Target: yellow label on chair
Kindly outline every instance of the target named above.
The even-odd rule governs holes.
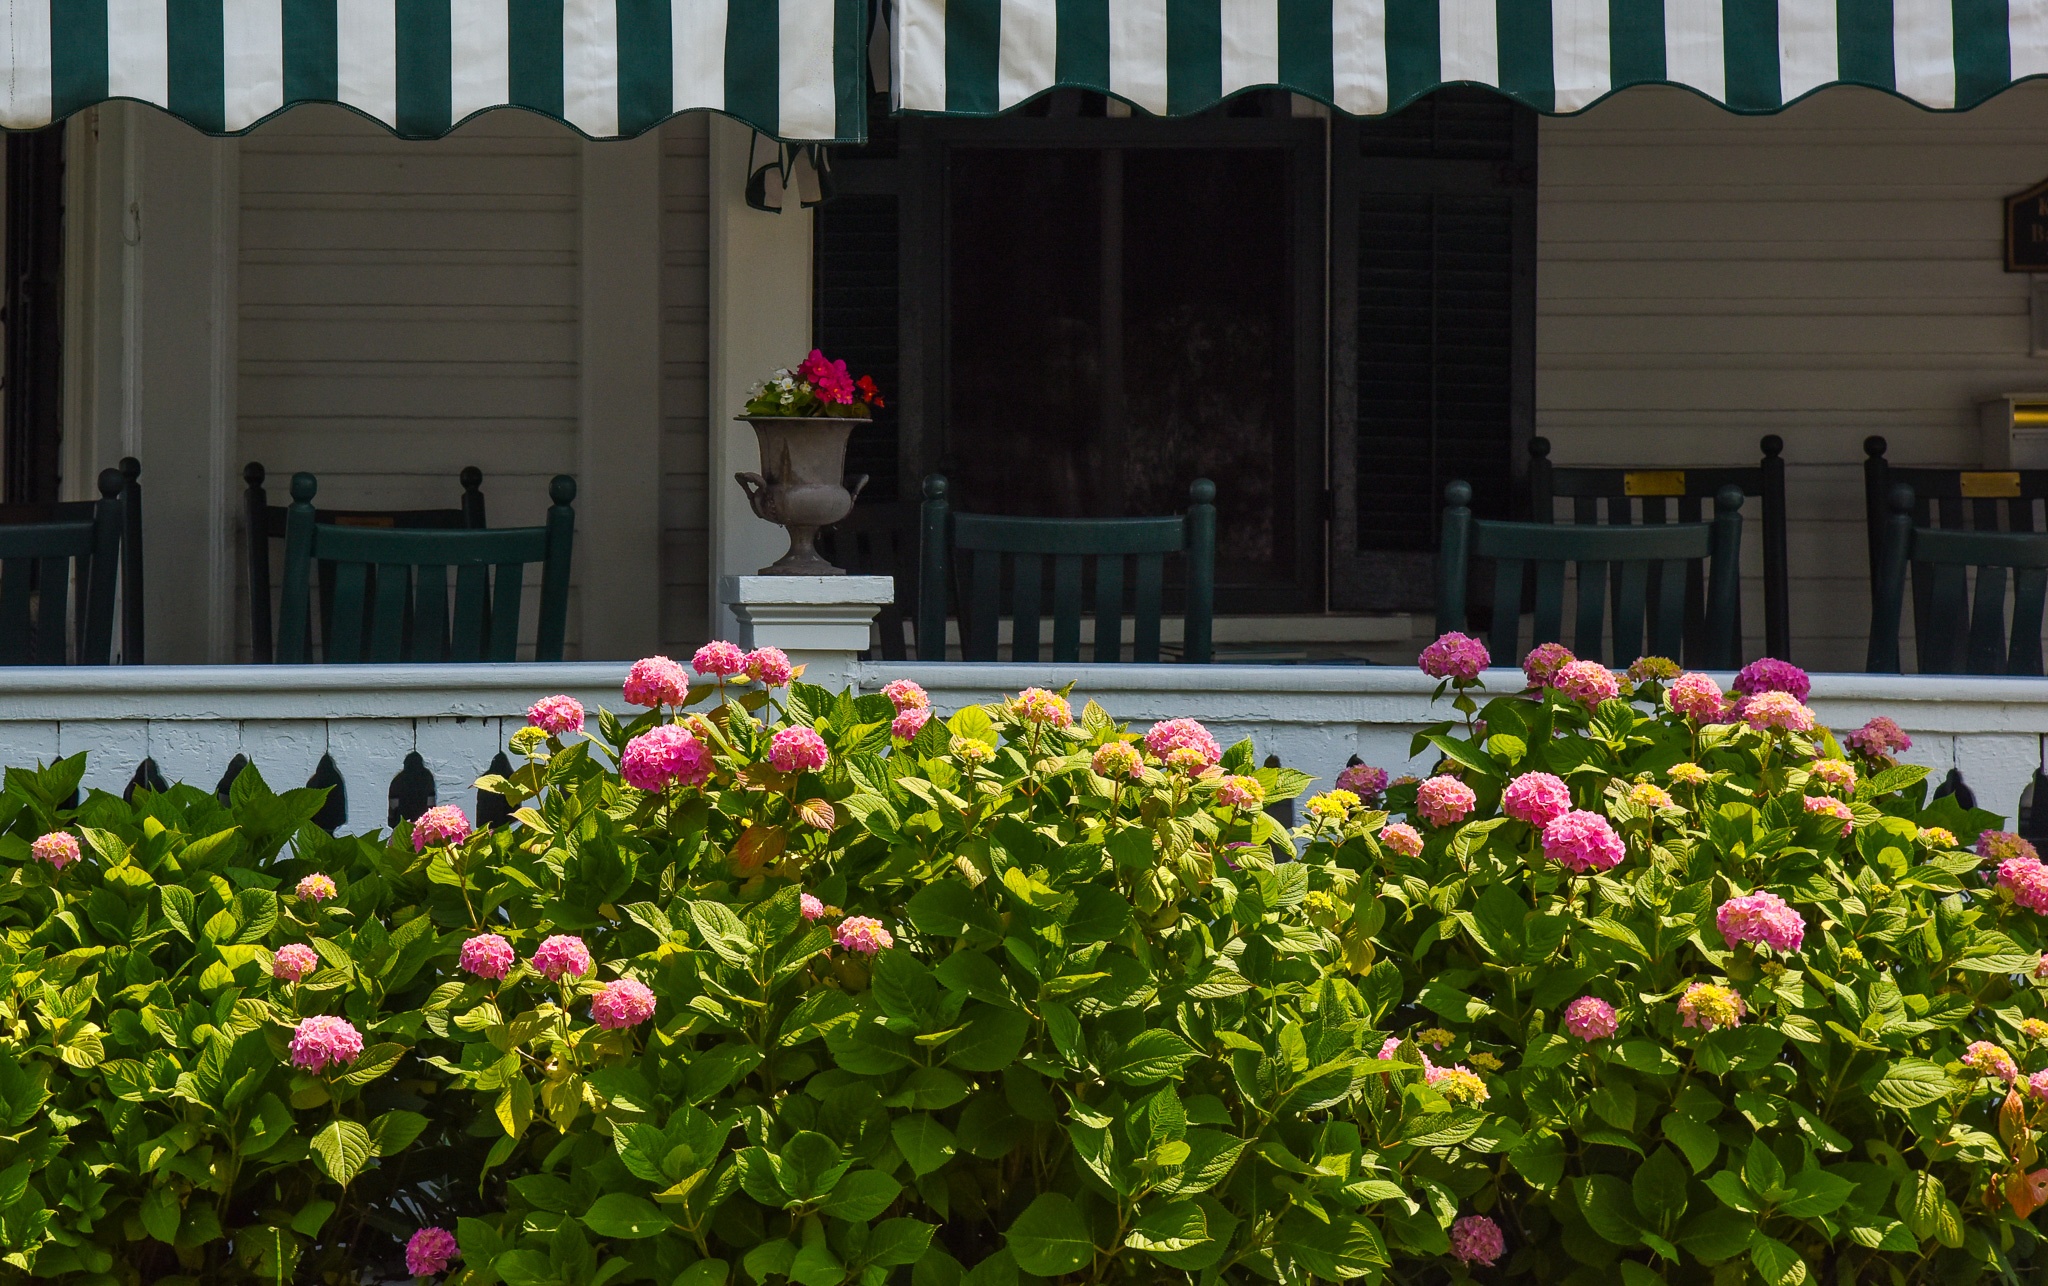
[[[2012,422],[2015,427],[2035,427],[2048,426],[2048,404],[2030,403],[2014,404],[2012,411]]]
[[[1962,496],[1968,498],[2016,498],[2020,496],[2020,474],[2015,471],[1974,472],[1966,471],[1960,474],[1960,487]]]
[[[1624,491],[1627,496],[1635,497],[1656,496],[1682,496],[1685,492],[1685,472],[1681,470],[1664,470],[1660,471],[1629,471],[1624,473]]]

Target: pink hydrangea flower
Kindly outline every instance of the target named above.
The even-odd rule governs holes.
[[[1893,719],[1882,716],[1873,718],[1860,728],[1848,734],[1844,740],[1849,747],[1872,758],[1888,758],[1911,747],[1912,739]]]
[[[2048,1069],[2032,1073],[2028,1078],[2028,1087],[2032,1096],[2038,1099],[2048,1099]]]
[[[1484,1215],[1466,1215],[1455,1220],[1450,1230],[1452,1252],[1462,1263],[1492,1266],[1504,1252],[1504,1236],[1496,1222]]]
[[[1696,983],[1689,987],[1677,1005],[1684,1026],[1709,1030],[1738,1026],[1747,1014],[1746,1004],[1740,994],[1727,987],[1711,983]]]
[[[629,740],[620,760],[620,773],[628,785],[644,791],[658,792],[675,782],[692,785],[700,784],[709,777],[713,757],[707,747],[679,725],[663,724]]]
[[[1574,654],[1560,643],[1548,642],[1536,646],[1524,658],[1522,668],[1529,685],[1535,688],[1544,688],[1549,686],[1560,669],[1576,660]]]
[[[1802,944],[1805,925],[1799,913],[1776,895],[1768,892],[1759,892],[1730,898],[1718,908],[1715,921],[1723,937],[1731,943],[1760,943],[1781,952],[1797,951]]]
[[[1571,810],[1572,802],[1569,789],[1561,779],[1549,773],[1532,772],[1520,775],[1507,785],[1502,797],[1502,809],[1512,818],[1540,828]]]
[[[460,1257],[459,1245],[454,1235],[441,1227],[422,1227],[407,1242],[405,1253],[407,1269],[416,1277],[426,1277],[444,1272],[454,1260]]]
[[[1385,825],[1379,833],[1380,842],[1399,855],[1412,858],[1420,854],[1424,847],[1424,837],[1410,824],[1396,822]]]
[[[1761,658],[1742,668],[1731,685],[1735,692],[1744,696],[1755,696],[1766,693],[1777,692],[1789,694],[1798,702],[1804,703],[1810,694],[1811,684],[1807,673],[1791,663],[1771,658]]]
[[[1464,1064],[1432,1065],[1425,1067],[1425,1082],[1454,1104],[1476,1104],[1486,1101],[1491,1095],[1482,1079]]]
[[[488,933],[468,938],[461,947],[458,964],[461,970],[479,978],[497,981],[506,977],[516,961],[516,954],[508,942],[498,934]]]
[[[805,727],[789,727],[777,731],[770,740],[769,760],[777,771],[788,773],[817,770],[825,766],[829,758],[829,751],[822,737],[815,730]]]
[[[280,947],[274,956],[271,971],[273,978],[287,982],[297,982],[317,969],[319,965],[319,957],[311,946],[299,942]]]
[[[833,930],[834,939],[841,948],[861,954],[871,956],[894,945],[893,935],[879,921],[871,917],[853,916],[842,920]]]
[[[2048,952],[2043,952],[2033,971],[2033,977],[2037,980],[2048,979]]]
[[[1857,777],[1854,767],[1846,761],[1839,759],[1821,759],[1812,764],[1809,771],[1811,777],[1828,788],[1853,795],[1857,784]]]
[[[455,846],[464,843],[472,832],[471,822],[458,806],[444,805],[427,809],[413,824],[411,836],[416,853],[430,846]]]
[[[1840,835],[1848,835],[1854,827],[1854,815],[1849,806],[1841,800],[1828,796],[1808,796],[1803,799],[1804,812],[1828,817],[1840,822]]]
[[[1027,722],[1064,728],[1072,724],[1072,714],[1068,702],[1057,694],[1043,688],[1031,687],[1025,689],[1007,704],[1010,714]]]
[[[334,898],[338,891],[335,882],[325,874],[316,872],[303,877],[296,886],[296,895],[302,900],[316,903]]]
[[[1679,676],[1672,684],[1665,698],[1673,711],[1700,724],[1716,723],[1726,718],[1727,704],[1720,688],[1710,676],[1696,672],[1687,672]]]
[[[729,679],[744,676],[747,669],[747,654],[736,645],[726,641],[713,641],[699,648],[693,656],[691,665],[698,675]]]
[[[1336,788],[1350,791],[1365,802],[1375,802],[1384,794],[1389,782],[1389,776],[1386,770],[1366,764],[1356,764],[1343,768],[1336,780]]]
[[[1805,733],[1813,731],[1817,723],[1813,712],[1790,693],[1773,690],[1747,698],[1738,705],[1737,714],[1752,728],[1760,731],[1773,729],[1790,732]]]
[[[1964,1065],[1986,1076],[1993,1077],[2010,1084],[2019,1077],[2019,1069],[2011,1054],[1992,1042],[1976,1041],[1968,1046],[1962,1059]]]
[[[1231,775],[1223,778],[1217,787],[1216,801],[1226,807],[1248,810],[1259,808],[1265,801],[1265,788],[1254,778],[1240,775]]]
[[[914,740],[932,716],[931,710],[927,707],[910,707],[901,710],[892,721],[891,728],[892,737],[904,741]]]
[[[908,679],[897,679],[885,685],[880,692],[892,702],[898,712],[914,708],[929,708],[930,702],[927,692],[917,683]]]
[[[318,1075],[330,1066],[346,1066],[362,1056],[363,1042],[360,1033],[349,1021],[338,1017],[322,1015],[301,1019],[289,1044],[290,1059],[293,1065]]]
[[[544,698],[530,706],[527,715],[529,724],[557,737],[583,729],[585,725],[585,709],[577,700],[566,695],[557,695]]]
[[[1586,1042],[1612,1037],[1619,1028],[1618,1013],[1610,1003],[1596,996],[1586,995],[1577,998],[1567,1005],[1563,1014],[1564,1025],[1571,1034]]]
[[[1441,775],[1426,780],[1419,786],[1417,796],[1417,811],[1434,826],[1446,827],[1456,824],[1469,814],[1476,805],[1476,795],[1472,788],[1456,777]]]
[[[789,658],[783,650],[773,647],[763,647],[746,654],[744,661],[744,672],[747,677],[768,687],[783,687],[788,685],[794,677],[794,668]]]
[[[682,706],[688,701],[689,676],[680,664],[665,655],[643,658],[633,664],[623,686],[623,699],[630,704],[652,709],[664,706]]]
[[[1584,810],[1574,810],[1552,820],[1542,830],[1542,844],[1545,856],[1577,874],[1610,870],[1622,861],[1626,853],[1625,843],[1602,815]]]
[[[1113,780],[1129,780],[1141,777],[1143,770],[1142,758],[1130,743],[1118,741],[1105,744],[1097,749],[1091,759],[1091,770],[1098,775]]]
[[[1174,718],[1157,723],[1145,734],[1144,741],[1147,750],[1163,762],[1177,749],[1191,749],[1199,752],[1203,767],[1220,761],[1221,749],[1211,734],[1197,721],[1191,718]]]
[[[1423,649],[1418,662],[1420,670],[1431,677],[1440,679],[1473,680],[1490,664],[1490,656],[1482,641],[1452,630],[1444,634]]]
[[[1985,859],[2001,861],[2011,858],[2021,858],[2038,863],[2040,859],[2035,847],[2026,839],[2012,832],[1988,830],[1979,833],[1974,852]]]
[[[2048,914],[2048,867],[2029,855],[2004,859],[1998,866],[1995,878],[1996,885],[2010,890],[2019,905],[2038,914]]]
[[[652,1017],[656,1007],[655,995],[650,988],[633,979],[620,979],[609,982],[591,1001],[591,1017],[598,1026],[608,1029],[623,1029],[636,1026]]]
[[[800,914],[804,920],[814,922],[825,915],[825,905],[821,899],[810,893],[805,893],[800,896]]]
[[[67,832],[51,832],[40,836],[31,844],[31,853],[35,859],[49,863],[52,867],[60,871],[67,865],[81,858],[81,849],[78,840]]]
[[[1619,695],[1619,681],[1616,675],[1598,662],[1580,660],[1567,663],[1557,671],[1550,685],[1554,691],[1590,709]]]
[[[588,949],[580,937],[572,935],[553,935],[546,939],[534,953],[532,960],[535,970],[550,982],[558,982],[565,976],[582,977],[593,968],[593,961]]]

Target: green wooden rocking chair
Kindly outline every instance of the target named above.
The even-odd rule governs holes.
[[[0,664],[109,664],[112,658],[116,589],[125,522],[124,494],[128,480],[120,469],[104,469],[97,480],[101,499],[91,503],[90,515],[77,515],[74,508],[52,521],[0,524]]]
[[[312,502],[318,488],[314,475],[299,472],[291,481],[277,659],[285,664],[312,661],[310,611],[315,563],[332,579],[332,607],[322,644],[326,662],[508,662],[518,659],[520,603],[526,564],[543,566],[534,660],[561,660],[565,639],[576,483],[562,474],[550,481],[551,505],[544,527],[441,530],[359,528],[319,522]],[[452,615],[448,581],[454,572]]]
[[[1901,672],[1899,637],[1910,568],[1915,609],[1916,669],[1923,674],[1999,674],[2041,676],[2044,672],[2043,642],[2044,606],[2048,606],[2048,533],[2023,530],[1958,530],[1918,525],[1919,497],[1908,483],[1892,483],[1886,498],[1889,515],[1880,533],[1872,598],[1872,621],[1865,668],[1872,673]],[[2009,629],[2006,614],[2007,584],[2011,585],[2013,603]]]
[[[1590,526],[1480,520],[1471,516],[1471,485],[1455,480],[1447,486],[1439,566],[1438,632],[1467,629],[1467,589],[1472,559],[1490,559],[1496,562],[1489,649],[1500,664],[1511,664],[1536,644],[1562,641],[1567,564],[1576,564],[1576,634],[1570,645],[1578,657],[1623,666],[1644,655],[1665,655],[1695,668],[1730,669],[1736,665],[1740,643],[1735,608],[1738,593],[1742,489],[1724,485],[1714,498],[1715,517],[1709,522]],[[1685,648],[1687,570],[1704,562],[1706,591],[1704,640],[1692,649]],[[1534,567],[1533,634],[1526,648],[1519,642],[1526,568]],[[1608,629],[1609,577],[1614,583],[1612,623]],[[1651,568],[1661,568],[1653,597]]]
[[[1091,603],[1095,620],[1094,662],[1121,662],[1128,559],[1135,573],[1129,580],[1133,662],[1159,661],[1167,557],[1184,557],[1186,566],[1183,659],[1197,664],[1212,661],[1215,542],[1215,485],[1199,478],[1191,486],[1187,513],[1160,517],[1084,519],[1016,517],[951,512],[943,475],[925,478],[920,541],[917,642],[918,660],[946,660],[946,626],[953,551],[966,555],[958,583],[963,659],[975,662],[999,660],[999,626],[1006,582],[1009,589],[1013,661],[1039,661],[1041,627],[1046,604],[1046,563],[1051,562],[1052,661],[1071,664],[1080,661],[1082,621]]]

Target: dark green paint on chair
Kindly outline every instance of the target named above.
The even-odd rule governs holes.
[[[997,661],[1006,587],[1013,628],[1012,660],[1038,662],[1041,626],[1047,608],[1048,576],[1053,627],[1052,662],[1079,663],[1083,618],[1092,614],[1095,622],[1094,662],[1121,661],[1124,616],[1132,617],[1132,661],[1158,662],[1165,600],[1165,561],[1172,556],[1185,560],[1184,661],[1202,663],[1212,661],[1215,543],[1215,485],[1205,478],[1194,481],[1186,514],[1160,517],[1081,519],[1015,517],[951,512],[944,476],[926,477],[921,520],[917,645],[919,660],[945,660],[948,598],[957,597],[964,660]],[[952,556],[961,555],[956,577]]]
[[[1888,518],[1879,533],[1866,670],[1873,673],[1899,673],[1902,667],[1899,639],[1910,569],[1915,603],[1917,670],[1924,674],[1980,674],[2043,675],[2044,603],[2048,603],[2048,533],[2028,531],[1955,530],[1917,525],[1918,497],[1910,484],[1892,483],[1887,490]],[[2013,604],[2009,628],[2006,615],[2007,585],[2011,585]]]
[[[315,563],[332,582],[332,610],[322,642],[323,660],[330,662],[507,662],[517,659],[520,603],[525,566],[537,563],[543,568],[534,660],[561,660],[565,638],[576,485],[571,477],[557,475],[550,483],[551,506],[543,527],[465,530],[366,528],[319,522],[312,501],[318,490],[315,476],[301,472],[292,478],[279,627],[278,661],[290,664],[313,660],[309,612]]]
[[[1494,561],[1493,618],[1487,644],[1497,664],[1514,665],[1527,650],[1520,642],[1521,609],[1528,569],[1534,568],[1533,634],[1527,647],[1563,639],[1566,566],[1576,566],[1575,636],[1569,644],[1577,656],[1623,666],[1643,655],[1663,655],[1697,668],[1733,669],[1739,649],[1735,605],[1738,597],[1742,490],[1730,484],[1717,492],[1712,522],[1631,525],[1587,525],[1479,520],[1470,514],[1470,484],[1455,480],[1447,486],[1439,566],[1440,583],[1437,622],[1438,632],[1467,629],[1467,587],[1473,559]],[[1685,589],[1689,567],[1700,567],[1706,585],[1704,634],[1697,647],[1686,649]]]
[[[116,593],[121,545],[126,527],[124,497],[127,480],[119,469],[104,469],[97,480],[101,499],[90,503],[90,514],[49,521],[0,524],[0,664],[110,664],[112,657]]]
[[[145,662],[143,553],[142,548],[142,494],[139,478],[141,466],[135,457],[123,457],[117,464],[122,480],[122,530],[119,581],[119,656],[122,664],[137,665]],[[31,524],[92,522],[102,501],[94,500],[45,503],[31,502],[0,504],[0,526]]]

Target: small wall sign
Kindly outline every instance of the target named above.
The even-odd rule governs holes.
[[[2009,272],[2048,272],[2048,179],[2005,200],[2005,269]]]

